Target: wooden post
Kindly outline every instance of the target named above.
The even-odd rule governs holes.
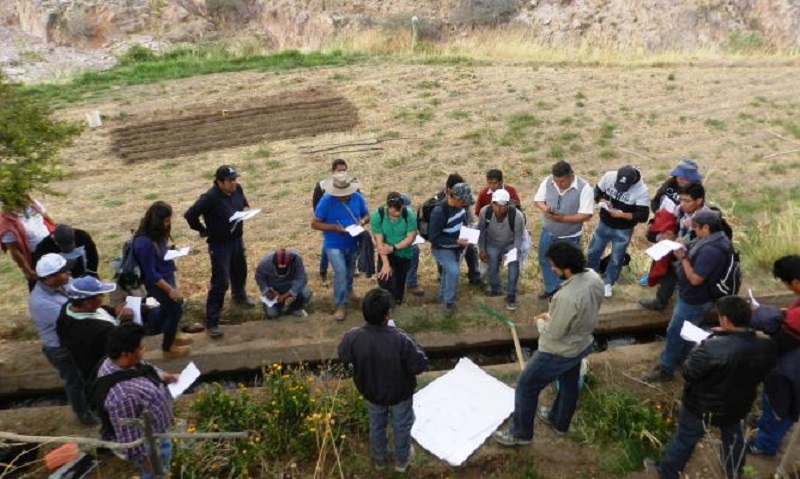
[[[520,371],[524,369],[524,362],[522,354],[521,346],[517,331],[514,323],[512,322],[510,325],[516,353],[520,367]]]
[[[143,427],[145,436],[145,440],[148,450],[148,455],[153,474],[153,479],[162,479],[166,478],[160,456],[160,446],[154,435],[152,427],[152,414],[148,408],[145,408],[143,415]]]
[[[411,45],[412,53],[415,49],[419,38],[419,20],[417,16],[412,16],[411,20],[412,28],[412,36]]]

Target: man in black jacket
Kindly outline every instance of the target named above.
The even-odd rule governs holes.
[[[697,443],[701,440],[708,425],[719,426],[722,438],[721,459],[727,478],[741,477],[745,461],[743,421],[752,406],[759,385],[776,362],[776,347],[772,340],[759,337],[750,327],[751,308],[748,302],[736,296],[726,296],[716,301],[720,327],[707,339],[691,351],[683,367],[685,384],[677,431],[667,446],[658,468],[660,479],[677,479],[689,460]]]
[[[214,185],[193,204],[184,215],[191,229],[199,232],[200,236],[206,238],[211,262],[211,281],[206,304],[206,322],[207,334],[213,339],[221,338],[224,334],[219,327],[219,321],[225,295],[230,283],[233,302],[248,308],[254,308],[254,304],[247,296],[245,290],[247,271],[242,221],[229,221],[235,213],[248,210],[249,204],[237,179],[239,175],[232,166],[222,165],[216,170]],[[201,215],[205,224],[200,222]]]
[[[355,328],[346,333],[338,348],[338,355],[341,362],[352,369],[354,383],[367,402],[370,426],[370,447],[372,459],[378,469],[385,469],[388,439],[386,433],[388,416],[391,409],[394,440],[395,471],[405,472],[410,462],[413,449],[411,442],[411,429],[414,423],[413,396],[416,386],[416,376],[427,369],[429,362],[425,353],[408,334],[393,326],[388,325],[390,311],[394,303],[394,297],[387,291],[376,287],[363,298],[362,309],[367,324],[359,328]]]
[[[80,229],[75,229],[66,224],[58,224],[52,234],[39,243],[32,255],[32,264],[36,264],[40,258],[46,254],[53,253],[58,254],[67,260],[74,260],[74,265],[70,272],[73,278],[77,278],[88,275],[98,277],[98,268],[99,258],[96,246],[88,232]]]

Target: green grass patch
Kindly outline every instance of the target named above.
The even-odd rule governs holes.
[[[458,120],[467,119],[470,117],[470,113],[464,110],[459,109],[447,113],[447,117],[453,119]]]
[[[157,55],[152,53],[123,57],[117,66],[109,70],[84,72],[65,83],[44,83],[26,86],[21,89],[22,94],[58,104],[77,102],[97,93],[107,91],[114,87],[148,84],[206,74],[251,70],[276,71],[327,66],[342,66],[365,60],[365,55],[350,54],[334,51],[329,53],[317,52],[302,53],[296,50],[288,50],[271,55],[253,54],[238,55],[219,44],[207,44],[188,47],[181,47]]]
[[[708,127],[717,130],[722,131],[726,129],[727,127],[726,123],[722,120],[710,118],[704,121],[704,124]]]
[[[432,109],[428,107],[419,110],[415,108],[410,110],[405,108],[401,109],[395,116],[395,119],[401,120],[405,123],[417,126],[421,126],[434,118],[434,113]]]
[[[501,146],[510,146],[522,140],[527,135],[529,131],[537,127],[541,124],[541,120],[534,115],[527,113],[513,115],[509,118],[507,123],[508,129],[501,141]]]

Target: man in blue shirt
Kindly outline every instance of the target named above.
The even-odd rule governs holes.
[[[334,319],[342,322],[346,316],[346,303],[348,296],[354,301],[358,299],[353,293],[353,281],[357,243],[356,237],[363,232],[363,226],[369,222],[369,210],[363,196],[358,192],[359,186],[358,180],[346,172],[337,172],[331,176],[324,188],[325,193],[317,205],[311,223],[312,228],[323,232],[323,244],[334,273],[333,289],[335,306]],[[352,226],[362,227],[362,231],[358,233],[346,229]]]
[[[36,265],[36,274],[38,279],[29,297],[29,310],[37,328],[42,344],[42,350],[48,360],[58,371],[65,384],[66,396],[73,410],[81,423],[88,426],[98,425],[98,420],[90,410],[85,391],[85,384],[78,366],[66,348],[62,347],[56,330],[57,321],[63,306],[69,299],[61,288],[70,282],[70,271],[75,261],[69,261],[57,254],[51,253],[43,256]]]

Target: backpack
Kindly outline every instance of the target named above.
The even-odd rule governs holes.
[[[515,221],[518,209],[515,205],[509,208],[508,216],[509,214],[509,225],[513,233],[515,226]],[[488,209],[484,219],[488,224],[493,216],[493,210],[490,206]],[[524,219],[524,213],[519,210],[519,214],[522,214]]]
[[[429,238],[430,220],[431,214],[434,208],[442,204],[446,204],[446,198],[440,194],[437,194],[424,202],[419,208],[417,214],[417,224],[419,233],[424,239],[428,240]]]
[[[107,412],[105,408],[105,401],[111,388],[119,383],[140,377],[145,377],[158,386],[163,384],[156,370],[151,365],[142,365],[134,368],[119,371],[100,377],[96,377],[89,387],[88,392],[88,398],[91,406],[97,413],[101,421],[101,431],[104,435],[114,437],[114,429]],[[98,364],[98,369],[102,362]]]
[[[135,237],[134,234],[123,243],[122,250],[122,255],[111,260],[111,265],[114,272],[114,277],[117,281],[121,289],[132,290],[137,288],[142,285],[142,278],[141,269],[135,256],[133,248],[133,241]]]
[[[721,275],[714,284],[709,285],[711,297],[715,300],[728,295],[737,295],[740,289],[742,282],[741,264],[739,252],[731,246],[730,250],[725,250],[718,248],[725,255],[726,259],[725,265]]]
[[[381,226],[383,222],[385,217],[385,208],[386,207],[382,206],[378,208],[378,211],[379,215]],[[408,222],[408,211],[406,207],[404,205],[401,215],[404,221]]]

